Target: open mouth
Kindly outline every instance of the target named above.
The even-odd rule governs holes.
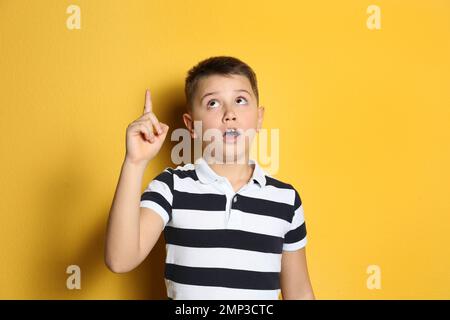
[[[223,137],[224,141],[227,142],[235,142],[237,139],[241,134],[238,129],[234,128],[229,128],[224,132]]]

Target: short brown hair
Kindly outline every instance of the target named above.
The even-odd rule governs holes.
[[[193,105],[193,99],[198,82],[202,78],[211,75],[241,75],[247,77],[250,83],[257,100],[258,105],[259,103],[259,97],[256,74],[251,67],[242,61],[234,57],[228,56],[214,56],[206,59],[200,62],[188,71],[185,81],[185,92],[187,108],[191,112]]]

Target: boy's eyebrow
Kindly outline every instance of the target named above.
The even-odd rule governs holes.
[[[200,101],[201,101],[207,96],[212,95],[220,92],[215,91],[217,92],[213,92],[207,93],[202,97]],[[243,89],[240,89],[236,90],[233,91],[237,92],[243,92],[241,91],[247,92],[251,97],[251,95],[247,90]]]

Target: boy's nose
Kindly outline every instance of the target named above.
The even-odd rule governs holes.
[[[234,120],[236,120],[236,118],[235,114],[231,113],[226,113],[225,116],[225,121]]]
[[[232,109],[233,108],[229,107],[227,108],[226,108],[224,116],[225,121],[234,120],[236,120],[236,115]]]

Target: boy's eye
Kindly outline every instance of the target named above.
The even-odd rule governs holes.
[[[213,99],[209,101],[208,100],[207,107],[210,108],[214,108],[218,106],[218,100],[214,99]],[[213,101],[214,102],[217,102],[216,106],[212,106]]]
[[[247,103],[247,99],[243,97],[238,97],[236,100],[236,102],[238,102],[239,105],[240,103],[238,101],[245,101],[245,103]]]

